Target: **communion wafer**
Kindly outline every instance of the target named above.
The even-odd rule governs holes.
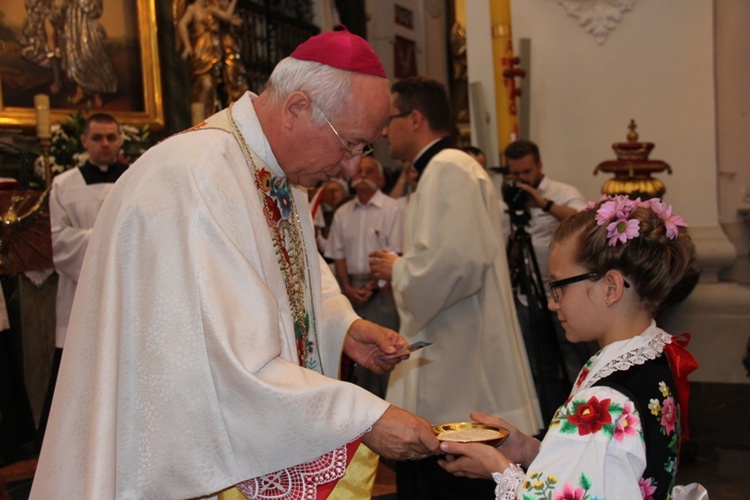
[[[499,438],[503,436],[499,431],[490,429],[475,428],[471,429],[447,430],[440,433],[438,439],[445,441],[465,442],[474,441],[485,441]]]

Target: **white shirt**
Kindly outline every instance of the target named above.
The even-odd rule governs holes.
[[[368,255],[373,251],[384,249],[401,254],[403,238],[403,210],[399,202],[378,190],[364,206],[357,197],[345,203],[335,212],[325,251],[325,256],[332,259],[346,259],[348,274],[370,274]]]

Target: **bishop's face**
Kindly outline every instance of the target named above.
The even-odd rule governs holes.
[[[291,182],[307,187],[312,187],[331,178],[343,175],[350,178],[359,172],[363,156],[361,151],[379,138],[388,114],[389,98],[390,90],[386,79],[364,75],[359,75],[352,78],[350,95],[346,99],[346,104],[341,112],[329,116],[311,99],[303,105],[304,110],[300,112],[299,127],[293,139],[287,143],[289,151],[284,156],[289,160],[281,165]],[[313,120],[316,108],[323,112],[324,120]]]

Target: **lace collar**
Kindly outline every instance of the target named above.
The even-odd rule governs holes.
[[[635,365],[641,365],[662,355],[665,345],[672,342],[672,336],[656,326],[652,319],[651,325],[638,336],[631,339],[616,342],[606,347],[587,364],[591,363],[593,366],[589,375],[580,389],[591,387],[598,381],[617,371],[624,371]]]

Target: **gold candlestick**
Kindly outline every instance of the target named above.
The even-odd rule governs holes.
[[[41,151],[43,156],[44,171],[45,177],[45,188],[49,188],[52,180],[50,158],[51,138],[47,137],[39,137]]]
[[[51,137],[50,112],[50,100],[48,95],[44,94],[38,94],[34,96],[34,100],[37,122],[37,136],[40,142],[43,158],[45,173],[45,188],[49,187],[51,183],[51,170],[50,159]]]
[[[41,139],[45,138],[47,139],[51,138],[50,113],[50,100],[48,95],[44,94],[38,94],[34,96],[34,100],[37,122],[37,136]]]

